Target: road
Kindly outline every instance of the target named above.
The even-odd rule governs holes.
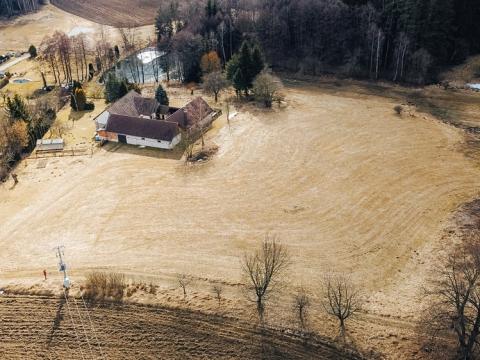
[[[9,61],[1,65],[0,66],[0,71],[6,72],[4,71],[6,71],[11,67],[31,57],[30,56],[29,52],[19,57]]]

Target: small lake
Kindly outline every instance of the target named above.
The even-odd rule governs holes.
[[[13,78],[12,83],[21,84],[28,83],[32,81],[30,79],[22,78],[17,78],[19,79],[14,79]]]
[[[116,76],[120,78],[126,78],[129,82],[140,83],[151,83],[164,80],[166,75],[161,69],[160,64],[162,59],[163,53],[154,48],[146,48],[140,52],[130,56],[120,62],[108,72],[115,72]]]

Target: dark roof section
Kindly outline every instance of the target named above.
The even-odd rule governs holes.
[[[132,89],[130,92],[110,106],[107,110],[111,114],[115,114],[124,116],[139,117],[142,115],[149,116],[155,113],[160,105],[155,99],[144,98]]]
[[[185,116],[183,108],[181,108],[174,112],[171,116],[167,117],[167,120],[173,122],[177,123],[180,127],[185,128],[186,126],[186,116]]]
[[[183,108],[185,113],[187,125],[188,127],[192,126],[201,121],[206,117],[213,112],[213,111],[206,101],[200,97],[195,98]]]
[[[105,131],[109,132],[140,137],[153,139],[157,140],[172,141],[173,138],[179,134],[178,124],[170,121],[161,121],[141,118],[114,114],[110,115]]]
[[[181,127],[185,128],[189,128],[195,126],[213,112],[212,108],[201,97],[197,97],[190,102],[182,108],[173,113],[170,117],[167,118],[168,121],[172,121],[178,123]]]

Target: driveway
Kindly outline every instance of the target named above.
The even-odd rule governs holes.
[[[28,53],[26,53],[19,57],[12,60],[8,61],[0,66],[0,71],[6,71],[11,67],[17,64],[26,59],[30,58],[30,54]]]

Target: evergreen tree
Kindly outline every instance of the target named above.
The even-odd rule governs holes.
[[[118,45],[115,45],[114,47],[115,57],[118,61],[120,58],[120,51]]]
[[[167,106],[169,105],[169,101],[168,96],[161,84],[156,88],[155,98],[161,105],[165,105]]]
[[[125,80],[122,81],[121,80],[117,89],[117,97],[115,100],[119,99],[126,95],[130,90],[129,89],[129,85],[127,81]],[[137,88],[139,87],[136,84],[132,84]],[[136,91],[137,90],[133,89],[134,90]]]
[[[237,92],[237,93],[243,91],[247,96],[249,91],[252,87],[253,81],[258,74],[262,71],[265,65],[264,64],[263,55],[259,47],[256,45],[252,47],[247,41],[244,41],[237,55],[236,53],[227,64],[227,77],[232,83]]]
[[[19,120],[23,120],[28,121],[30,117],[28,109],[26,104],[24,100],[16,93],[13,98],[7,97],[6,104],[6,110],[10,118],[14,121]]]
[[[34,45],[30,45],[29,50],[28,48],[29,55],[30,53],[31,58],[36,58],[37,56],[37,50],[35,46]]]
[[[85,106],[87,102],[86,96],[84,91],[81,87],[74,89],[76,90],[72,92],[71,97],[71,106],[73,110],[77,111],[81,111],[85,110]]]
[[[105,82],[105,91],[104,89],[106,102],[109,103],[113,102],[119,98],[119,90],[121,83],[117,77],[113,74],[108,74],[107,78]]]
[[[253,79],[262,72],[265,66],[264,58],[259,46],[255,45],[253,48],[251,58],[252,69],[252,73]]]

